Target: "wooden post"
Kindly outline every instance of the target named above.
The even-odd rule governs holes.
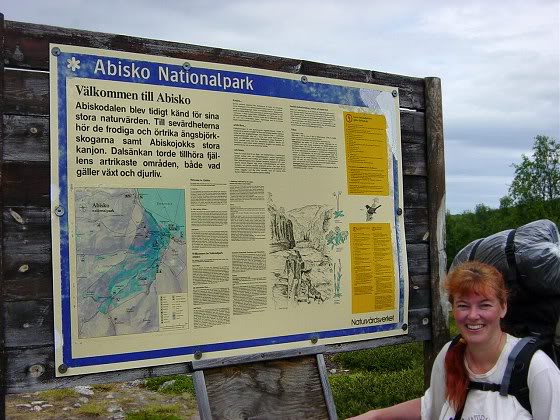
[[[2,239],[0,243],[0,419],[5,419],[6,372],[5,335],[4,299],[5,295],[4,278],[4,272],[2,264],[3,259],[3,221],[0,221],[0,239]],[[0,160],[0,185],[2,185],[2,180],[4,137],[4,56],[5,52],[4,45],[5,33],[4,16],[0,12]],[[2,209],[4,203],[3,198],[3,194],[0,194],[0,209]]]
[[[432,312],[431,325],[432,339],[424,343],[424,377],[425,387],[429,385],[432,366],[436,356],[443,346],[449,339],[448,314],[442,303],[441,280],[445,277],[446,269],[445,234],[445,175],[444,152],[443,125],[441,91],[441,79],[434,77],[424,78],[425,84],[425,112],[427,147],[428,201],[429,244],[431,296],[431,304]]]

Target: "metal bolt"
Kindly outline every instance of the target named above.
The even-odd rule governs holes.
[[[398,208],[396,212],[399,216],[403,214],[403,212],[402,208]]]
[[[398,95],[398,91],[397,90],[393,90],[392,92],[392,96],[395,97],[399,96]]]
[[[202,357],[203,353],[201,351],[197,351],[194,353],[194,357],[196,360],[200,360]]]
[[[59,217],[62,217],[65,213],[65,211],[63,207],[61,206],[57,206],[55,209],[55,215]]]
[[[61,52],[60,48],[56,47],[54,47],[51,51],[51,52],[54,56],[58,56],[62,53]]]
[[[30,133],[33,134],[37,134],[38,131],[36,127],[31,127],[30,129]]]
[[[189,62],[184,62],[182,66],[185,71],[188,71],[191,67],[191,66]]]
[[[305,84],[308,82],[308,79],[305,75],[301,77],[301,82]]]
[[[68,369],[68,366],[66,364],[63,364],[59,365],[58,369],[59,373],[66,373]]]
[[[37,378],[43,375],[45,371],[45,367],[44,366],[39,364],[36,364],[29,367],[29,372],[32,377]]]
[[[402,330],[405,331],[408,329],[408,326],[405,322],[402,326]]]
[[[428,325],[429,321],[429,319],[427,318],[423,318],[422,320],[422,324],[424,325]]]
[[[319,337],[315,335],[311,337],[311,343],[313,344],[317,344],[319,338],[317,338]]]

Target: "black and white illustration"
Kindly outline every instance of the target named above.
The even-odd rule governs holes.
[[[270,248],[271,277],[273,297],[276,309],[285,309],[305,304],[325,304],[333,301],[336,286],[335,259],[331,254],[335,248],[333,244],[336,239],[337,246],[342,246],[347,238],[347,232],[342,232],[338,226],[334,226],[333,220],[336,209],[331,205],[314,204],[287,210],[274,202],[272,194],[268,195],[268,209],[271,227]]]

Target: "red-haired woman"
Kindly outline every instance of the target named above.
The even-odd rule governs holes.
[[[423,397],[383,409],[368,412],[354,419],[446,419],[526,419],[547,420],[560,419],[560,370],[545,353],[539,350],[532,357],[528,373],[529,398],[531,405],[532,415],[511,395],[501,396],[499,392],[468,389],[469,381],[501,384],[511,350],[520,339],[507,334],[501,329],[500,322],[507,312],[507,291],[501,273],[490,265],[472,261],[457,266],[447,277],[446,284],[454,318],[463,338],[449,350],[449,343],[444,347],[435,360],[432,372],[430,386]]]

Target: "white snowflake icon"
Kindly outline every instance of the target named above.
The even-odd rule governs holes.
[[[71,69],[73,72],[80,68],[80,60],[78,60],[74,57],[71,57],[73,58],[67,60],[67,67]]]

